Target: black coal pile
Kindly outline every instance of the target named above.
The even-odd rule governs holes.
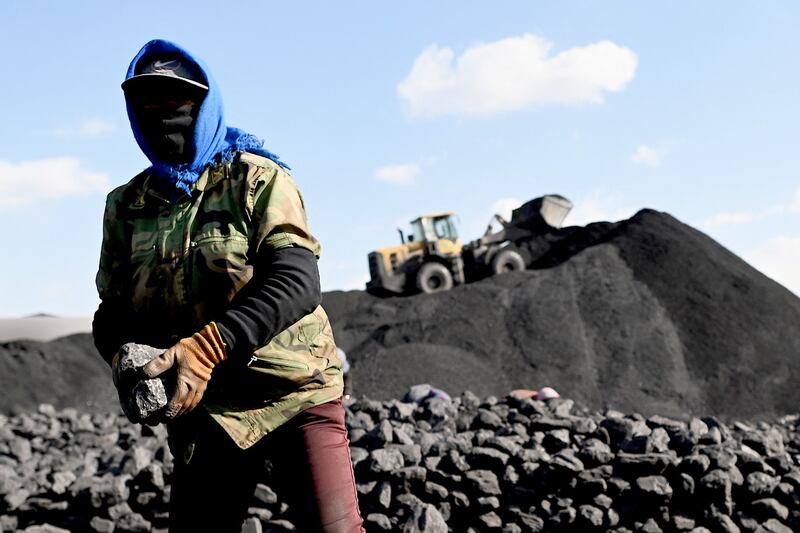
[[[117,410],[118,403],[109,368],[96,351],[91,336],[86,334],[77,334],[46,342],[22,340],[0,343],[0,364],[3,370],[0,374],[0,413],[7,413],[13,410],[27,411],[34,410],[42,403],[63,407],[71,407],[86,411],[112,412]]]
[[[526,399],[485,397],[466,392],[452,401],[439,398],[412,401],[359,399],[346,408],[360,502],[368,531],[444,532],[449,531],[537,532],[542,531],[756,531],[787,532],[800,530],[800,416],[785,416],[773,424],[736,422],[728,424],[714,417],[692,418],[687,422],[659,416],[588,411],[563,398],[543,402]],[[41,406],[36,412],[0,418],[0,530],[35,533],[67,531],[124,532],[165,531],[172,461],[162,427],[133,426],[116,414],[90,414]],[[255,492],[243,532],[292,531],[291,511],[269,484],[267,469]],[[427,391],[410,390],[407,400],[425,397]]]
[[[790,334],[800,328],[800,299],[700,232],[663,213],[644,209],[629,220],[563,229],[552,242],[549,252],[529,271],[500,275],[443,293],[382,300],[359,291],[325,293],[324,299],[338,342],[351,359],[355,392],[382,399],[397,397],[414,383],[430,383],[454,395],[468,389],[478,394],[502,396],[514,389],[550,386],[591,409],[609,408],[685,418],[690,414],[729,417],[778,416],[796,411],[800,400],[800,336]]]

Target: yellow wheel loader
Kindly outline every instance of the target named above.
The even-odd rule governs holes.
[[[502,273],[526,269],[549,250],[548,235],[559,228],[573,206],[564,196],[548,195],[531,200],[513,211],[511,221],[506,221],[499,215],[495,215],[481,238],[464,245],[459,240],[454,220],[455,213],[445,212],[423,215],[411,221],[411,231],[407,239],[399,228],[401,244],[376,250],[367,255],[371,280],[367,283],[367,292],[382,296],[437,292],[451,289],[455,285]],[[492,223],[496,220],[502,228],[494,232]]]
[[[420,292],[428,293],[451,289],[454,284],[465,283],[463,263],[461,255],[463,246],[459,239],[454,221],[454,213],[441,212],[421,216],[411,221],[411,231],[407,239],[399,228],[401,244],[376,250],[368,255],[368,260],[371,280],[366,284],[368,292],[378,295],[393,295]]]

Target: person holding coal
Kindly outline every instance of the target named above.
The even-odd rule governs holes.
[[[96,282],[101,301],[92,324],[97,351],[109,362],[122,401],[136,383],[159,377],[167,386],[167,406],[139,423],[166,422],[175,463],[170,500],[170,531],[239,531],[265,462],[272,460],[278,492],[287,497],[298,531],[363,532],[342,405],[342,365],[321,300],[317,262],[321,247],[309,230],[304,201],[286,165],[255,136],[225,124],[220,92],[207,67],[185,49],[169,41],[152,40],[134,56],[122,85],[134,138],[152,165],[107,196],[100,261]],[[120,362],[121,348],[131,343],[158,348],[156,358],[132,371]]]

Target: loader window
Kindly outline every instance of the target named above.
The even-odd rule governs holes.
[[[422,218],[422,226],[424,234],[422,239],[426,242],[432,242],[437,239],[433,224],[433,220],[429,218]]]
[[[447,239],[455,242],[458,238],[456,229],[450,217],[436,219],[434,222],[434,227],[437,238]]]
[[[414,220],[411,224],[413,242],[432,242],[441,239],[448,239],[454,241],[458,239],[456,228],[450,216],[446,216],[437,218],[425,217]]]
[[[412,232],[413,242],[425,242],[426,240],[424,231],[422,226],[422,222],[420,220],[416,220],[411,224]]]

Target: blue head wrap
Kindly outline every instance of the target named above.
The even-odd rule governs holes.
[[[195,64],[199,67],[206,79],[208,91],[198,111],[194,126],[193,142],[194,157],[191,162],[183,164],[168,164],[160,161],[145,140],[131,107],[130,100],[126,99],[128,115],[134,136],[141,149],[151,162],[150,173],[172,184],[187,193],[209,163],[230,161],[236,151],[246,151],[269,158],[284,168],[289,168],[274,154],[264,148],[262,140],[237,128],[226,127],[224,117],[222,101],[219,89],[205,64],[177,44],[164,40],[156,39],[145,44],[132,60],[126,74],[126,80],[134,76],[138,62],[162,55],[177,55]]]

